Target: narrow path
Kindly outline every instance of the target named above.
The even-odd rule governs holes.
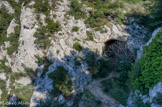
[[[114,77],[118,77],[118,74],[111,73],[107,78],[99,79],[101,80],[95,80],[90,83],[86,88],[97,98],[101,101],[101,102],[106,104],[106,107],[119,107],[120,104],[112,98],[104,93],[101,87],[101,86],[100,82],[107,79]]]

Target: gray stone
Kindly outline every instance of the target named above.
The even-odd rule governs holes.
[[[3,4],[8,11],[8,13],[12,13],[10,14],[14,13],[14,10],[11,6],[7,1],[0,1],[0,8],[1,8]]]
[[[65,101],[65,99],[63,95],[60,95],[58,98],[58,102],[61,104],[63,104]]]
[[[0,73],[0,79],[5,80],[6,80],[6,74],[4,73]]]
[[[74,106],[73,105],[73,101],[71,100],[69,101],[66,102],[66,103],[68,107]]]

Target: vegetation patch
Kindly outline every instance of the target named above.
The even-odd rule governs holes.
[[[41,77],[44,77],[46,73],[47,71],[48,73],[48,69],[49,67],[52,63],[53,62],[49,61],[46,57],[45,60],[43,64],[44,64],[43,72],[41,73]]]
[[[124,84],[117,78],[113,78],[111,79],[105,80],[101,82],[103,90],[103,91],[112,97],[116,100],[120,102],[121,104],[126,105],[127,99],[129,94],[127,92],[128,89],[126,89]]]
[[[48,25],[46,26],[42,26],[38,29],[37,30],[37,31],[34,35],[35,39],[36,38],[35,43],[35,45],[36,43],[39,48],[45,49],[49,48],[50,45],[51,47],[51,40],[48,38],[51,37],[55,34],[53,33],[55,33],[61,30],[61,28],[59,22],[55,22],[51,19],[47,18],[46,21]]]
[[[53,90],[51,92],[52,95],[57,96],[60,94],[62,94],[66,97],[70,96],[71,95],[72,95],[73,85],[72,81],[70,77],[68,77],[68,71],[62,66],[58,66],[56,70],[55,70],[51,73],[49,75],[49,79],[50,77],[53,81]]]
[[[13,53],[18,51],[19,42],[20,30],[20,26],[17,26],[16,28],[15,26],[14,33],[10,34],[10,37],[6,40],[10,41],[10,45],[7,49],[7,51],[8,55],[12,55]]]
[[[151,107],[151,104],[148,102],[144,103],[142,99],[140,98],[142,97],[136,96],[135,95],[135,100],[133,102],[133,107]]]
[[[98,73],[93,76],[95,78],[103,78],[107,77],[112,70],[112,65],[108,57],[104,56],[102,58],[97,61],[97,65]]]
[[[31,97],[32,97],[33,91],[34,91],[34,87],[31,85],[24,86],[20,84],[17,83],[13,86],[11,86],[11,93],[13,93],[19,98],[23,100],[21,101],[24,101],[29,102]]]
[[[6,86],[6,81],[0,79],[0,88],[2,92],[1,97],[1,101],[7,102],[8,101],[8,97],[9,97],[7,93]],[[5,107],[5,105],[1,105],[4,107]]]
[[[37,62],[39,66],[43,65],[44,66],[43,71],[41,74],[41,76],[43,79],[46,73],[47,71],[48,73],[48,68],[52,63],[50,60],[49,61],[47,57],[40,57],[39,55],[35,55],[35,57],[37,60]]]
[[[22,72],[13,72],[10,76],[11,82],[14,83],[16,81],[14,80],[19,80],[20,78],[28,76],[24,73]]]
[[[93,41],[94,41],[94,37],[92,36],[94,36],[92,32],[88,31],[86,31],[87,37],[88,35],[88,40]]]
[[[76,32],[79,31],[79,27],[75,26],[72,28],[72,32]]]
[[[30,78],[34,83],[35,78],[37,75],[35,71],[32,70],[34,69],[24,66],[26,65],[22,64],[23,67],[25,72],[24,72],[26,76],[30,77]]]
[[[46,27],[42,26],[41,28],[37,29],[37,31],[34,35],[34,37],[37,39],[34,41],[35,45],[36,43],[38,47],[41,48],[46,49],[50,46],[51,46],[50,42],[52,41],[49,39],[50,35],[46,33],[48,32],[47,31]]]
[[[34,9],[35,7],[35,12],[38,13],[44,13],[45,15],[49,15],[51,7],[49,5],[48,0],[44,0],[40,1],[35,0]]]
[[[75,42],[73,45],[73,48],[77,50],[79,53],[82,49],[82,47],[79,42]]]
[[[6,38],[7,33],[7,29],[13,17],[13,15],[9,14],[5,7],[2,5],[2,7],[0,9],[0,47],[3,43],[4,44],[5,41],[7,41],[7,36]]]
[[[52,34],[57,32],[61,30],[61,26],[59,22],[57,22],[59,21],[55,22],[51,19],[50,18],[46,18],[46,22],[48,25],[47,26],[48,32],[50,32]]]
[[[15,11],[14,15],[14,19],[15,17],[19,24],[19,20],[21,12],[21,7],[24,2],[24,6],[25,5],[31,1],[29,0],[20,0],[17,2],[13,0],[7,0],[14,10]]]
[[[73,17],[77,20],[82,18],[86,18],[86,13],[83,7],[83,5],[81,2],[80,4],[78,0],[71,0],[69,14],[73,16],[75,16]]]
[[[141,59],[139,59],[137,63],[136,63],[132,69],[132,70],[129,75],[130,79],[130,83],[131,82],[134,89],[138,89],[144,92],[144,93],[146,92],[160,81],[162,81],[162,76],[161,78],[162,72],[162,65],[161,61],[162,51],[161,53],[162,47],[160,42],[162,39],[162,28],[157,34],[156,36],[149,45],[150,46],[146,47],[145,48],[143,51],[143,55]]]
[[[6,57],[1,60],[0,61],[0,73],[4,73],[3,72],[7,74],[10,74],[12,71],[10,67],[6,66],[6,64],[5,64],[7,61]]]
[[[102,101],[101,103],[100,99],[96,98],[88,89],[85,89],[82,96],[83,105],[88,106],[95,106],[93,107],[101,106]]]
[[[162,19],[161,21],[162,17],[162,12],[161,14],[162,8],[162,2],[161,4],[162,1],[160,0],[154,0],[154,3],[151,7],[150,9],[149,7],[150,11],[151,15],[150,13],[151,20],[150,23],[151,21],[150,25],[154,28],[155,26],[159,26],[162,25]]]
[[[55,38],[54,37],[54,34],[61,30],[61,26],[59,22],[57,22],[53,21],[50,17],[50,10],[54,9],[55,5],[55,1],[53,1],[51,5],[53,6],[51,6],[49,5],[48,0],[43,0],[41,1],[35,0],[35,3],[33,7],[35,8],[35,12],[37,13],[37,20],[40,21],[40,17],[39,13],[40,14],[42,13],[46,15],[45,23],[46,21],[47,25],[45,26],[43,26],[41,22],[38,23],[40,23],[40,27],[34,35],[35,39],[36,37],[35,44],[37,44],[37,47],[41,49],[48,49],[51,45],[51,39]]]
[[[132,65],[131,62],[130,62],[126,60],[123,59],[121,60],[115,65],[114,66],[113,72],[114,71],[119,73],[119,77],[115,77],[105,80],[102,81],[101,84],[104,92],[106,93],[115,99],[122,104],[125,105],[127,104],[127,101],[129,94],[130,89],[129,89],[127,81],[128,81],[128,73],[131,69]]]
[[[108,76],[112,69],[112,64],[110,62],[108,57],[104,56],[102,57],[98,60],[96,59],[97,55],[93,52],[88,52],[85,57],[85,61],[88,65],[89,68],[88,68],[90,71],[94,79],[95,78],[104,78]]]
[[[122,9],[124,6],[122,2],[118,0],[113,1],[113,2],[110,0],[92,0],[94,1],[88,0],[82,0],[82,2],[86,4],[88,6],[94,8],[94,10],[90,11],[89,12],[89,16],[86,21],[85,21],[88,26],[92,28],[96,28],[96,30],[102,30],[103,25],[107,24],[108,18],[109,17],[111,16],[112,18],[120,23],[122,22],[125,17],[124,12],[123,14]]]

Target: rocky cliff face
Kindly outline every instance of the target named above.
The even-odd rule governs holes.
[[[21,77],[16,80],[14,84],[19,84],[23,87],[29,85],[33,85],[34,89],[32,93],[30,102],[30,106],[33,107],[41,100],[45,100],[51,97],[49,92],[53,89],[52,80],[48,76],[50,73],[56,70],[58,66],[63,66],[67,70],[69,75],[72,79],[74,86],[73,94],[76,94],[82,91],[85,86],[91,81],[91,75],[88,69],[88,66],[83,59],[84,59],[86,53],[90,51],[96,52],[100,58],[103,54],[104,48],[106,42],[113,39],[127,42],[129,48],[132,52],[136,48],[140,48],[142,43],[141,38],[145,37],[146,32],[143,27],[138,25],[132,19],[128,20],[130,25],[121,25],[116,22],[112,20],[106,25],[102,28],[108,32],[102,33],[86,26],[83,20],[75,20],[73,16],[69,16],[65,17],[66,13],[69,9],[69,0],[61,0],[63,1],[58,1],[56,5],[56,9],[50,11],[50,18],[54,21],[60,22],[61,27],[61,31],[54,34],[54,38],[50,38],[51,40],[51,45],[48,49],[44,50],[38,48],[34,42],[37,39],[33,36],[37,30],[40,26],[39,21],[41,21],[43,25],[48,25],[45,21],[46,15],[41,13],[40,16],[40,20],[36,20],[36,14],[33,8],[28,8],[34,4],[33,0],[28,4],[22,4],[21,8],[20,23],[21,29],[18,42],[19,43],[18,47],[18,51],[11,56],[7,55],[6,49],[10,46],[10,42],[5,42],[5,44],[0,47],[0,61],[6,56],[7,62],[5,62],[5,66],[9,66],[12,72],[9,76],[4,72],[0,72],[0,79],[7,81],[5,87],[6,85],[6,90],[9,95],[13,84],[11,84],[12,73],[19,72],[26,72],[26,68],[31,68],[32,72],[36,73],[35,78],[34,76],[34,81],[28,76]],[[35,55],[42,57],[47,57],[51,64],[48,68],[44,75],[42,79],[41,75],[43,72],[43,65],[39,66],[36,59]],[[9,37],[11,33],[13,33],[16,26],[15,19],[13,19],[10,23],[7,30],[7,37]],[[14,9],[11,6],[8,1],[0,1],[0,8],[3,4],[8,10],[8,13],[14,13]],[[73,43],[78,42],[82,46],[82,50],[79,52],[73,48]],[[94,35],[94,40],[92,41],[88,40],[88,36],[86,31],[91,31]],[[76,57],[82,62],[80,66],[76,67],[75,62]],[[80,29],[76,32],[71,31],[75,25]],[[59,98],[60,102],[65,100],[62,94]],[[71,104],[68,99],[66,102],[70,106]],[[0,95],[2,95],[4,91],[0,90]],[[13,98],[16,94],[12,92]]]
[[[148,95],[144,95],[139,91],[137,90],[133,93],[132,91],[128,99],[128,102],[127,102],[129,106],[134,106],[134,102],[137,98],[141,98],[144,103],[150,102],[151,103],[151,107],[158,107],[162,106],[154,103],[152,103],[154,98],[155,97],[156,97],[158,93],[162,93],[161,90],[162,86],[160,81],[158,84],[156,84],[153,88],[149,90],[149,94]],[[144,46],[145,47],[149,46],[149,45],[152,41],[152,39],[156,36],[159,31],[160,31],[161,27],[160,27],[158,28],[153,31],[152,36],[147,43],[144,44],[140,46],[140,50],[138,50],[137,55],[136,61],[137,61],[142,57],[143,53]]]

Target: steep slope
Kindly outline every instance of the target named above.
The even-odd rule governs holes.
[[[102,59],[107,58],[104,52],[106,42],[112,40],[124,41],[128,47],[125,47],[133,53],[134,53],[134,49],[138,49],[143,44],[143,40],[147,33],[147,28],[141,25],[138,25],[132,17],[126,19],[127,24],[119,23],[125,20],[117,18],[122,14],[117,10],[122,9],[122,13],[127,12],[120,6],[116,6],[114,2],[109,2],[115,6],[115,13],[107,11],[106,15],[102,17],[107,22],[103,25],[100,23],[101,19],[97,19],[101,16],[96,16],[95,25],[102,25],[93,27],[87,24],[87,20],[91,23],[91,14],[97,13],[96,8],[100,9],[100,7],[91,6],[83,0],[79,1],[71,0],[44,0],[40,1],[34,0],[27,1],[19,0],[4,0],[0,2],[0,8],[5,10],[2,14],[2,19],[5,20],[5,14],[12,17],[7,19],[7,23],[6,28],[0,29],[0,38],[5,39],[0,42],[0,100],[6,102],[11,102],[21,101],[25,102],[31,107],[39,106],[39,104],[49,107],[55,105],[58,103],[67,106],[75,106],[75,98],[79,94],[84,93],[84,89],[87,85],[93,95],[96,91],[92,91],[93,83],[90,83],[96,74],[104,69],[104,63],[100,62]],[[104,95],[106,100],[111,101],[112,98],[110,98],[102,92],[101,92],[101,101]],[[85,18],[76,19],[75,14],[79,11],[83,14],[78,13],[79,17],[85,14]],[[95,64],[96,68],[91,67],[87,60],[88,58]],[[94,53],[95,58],[91,59],[86,57],[92,53]],[[77,11],[72,12],[73,2],[77,4],[74,8]],[[112,100],[109,104],[121,105]],[[103,8],[113,8],[109,5]],[[101,91],[101,89],[97,84],[95,86]],[[100,96],[97,93],[95,97]],[[5,106],[7,105],[3,104],[1,105]]]

